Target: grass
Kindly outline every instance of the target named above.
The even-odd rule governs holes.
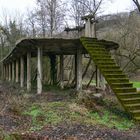
[[[138,88],[140,88],[140,82],[132,81],[133,85],[133,87]]]
[[[133,121],[126,118],[122,118],[117,116],[117,115],[111,113],[110,111],[104,110],[102,113],[102,115],[98,115],[100,114],[96,112],[93,112],[89,113],[89,117],[92,119],[88,119],[87,122],[93,124],[91,123],[95,124],[94,123],[98,124],[111,128],[116,128],[116,129],[124,131],[124,130],[128,130],[134,127],[134,123]]]
[[[51,102],[44,104],[34,104],[23,113],[24,115],[28,115],[32,117],[32,123],[29,131],[35,131],[40,130],[43,126],[48,125],[53,125],[53,126],[61,124],[74,124],[93,125],[101,125],[105,127],[114,128],[115,128],[122,131],[132,129],[134,126],[134,122],[125,116],[121,116],[118,114],[114,113],[110,110],[106,108],[103,107],[100,111],[101,112],[92,112],[91,110],[87,110],[84,106],[76,104],[77,103],[71,102],[66,102],[60,101],[62,102]]]
[[[75,124],[98,126],[109,128],[114,128],[118,130],[124,131],[133,129],[136,125],[135,124],[120,107],[118,104],[118,101],[114,101],[114,97],[113,95],[112,97],[113,99],[103,100],[101,104],[96,106],[99,106],[97,111],[89,110],[84,106],[77,103],[77,101],[69,95],[70,91],[71,90],[61,90],[57,88],[58,87],[52,89],[52,87],[45,87],[51,91],[48,92],[54,95],[52,97],[56,95],[62,97],[70,97],[66,100],[56,101],[47,102],[48,95],[47,97],[45,92],[44,95],[38,96],[33,95],[35,94],[19,94],[21,95],[16,94],[15,97],[12,93],[8,98],[5,99],[9,101],[9,106],[12,107],[12,111],[16,113],[19,117],[22,116],[28,117],[32,120],[29,122],[28,128],[26,128],[26,131],[33,132],[40,131],[43,127],[47,126],[68,125]],[[9,137],[6,132],[5,138],[9,139]]]

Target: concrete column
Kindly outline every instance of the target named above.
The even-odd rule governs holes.
[[[19,81],[19,60],[16,60],[16,83],[20,82]]]
[[[60,55],[60,86],[62,90],[64,87],[64,80],[63,82],[64,78],[64,59],[63,55]]]
[[[41,94],[42,92],[42,50],[39,46],[37,52],[37,94]]]
[[[6,63],[5,68],[5,76],[6,74],[5,78],[6,76],[6,82],[8,79],[8,75],[7,70],[8,72],[7,65]]]
[[[3,68],[4,80],[6,80],[6,72],[5,65],[4,63]]]
[[[76,66],[77,64],[76,73],[76,89],[77,91],[81,91],[82,89],[82,53],[80,49],[78,49],[77,52],[77,59],[76,64],[77,62]]]
[[[103,76],[99,70],[97,66],[96,67],[96,85],[97,91],[98,93],[98,88],[102,88],[100,89],[105,90],[105,80]]]
[[[13,60],[12,65],[12,80],[14,83],[15,79],[15,62]]]
[[[100,81],[99,85],[103,91],[104,89],[105,91],[106,85],[105,84],[105,80],[104,76],[100,73]]]
[[[98,67],[96,65],[96,88],[99,88],[100,82],[100,73]]]
[[[23,87],[24,87],[24,58],[25,57],[21,56],[20,61],[20,86]]]
[[[89,17],[86,21],[85,26],[85,37],[91,37],[92,36],[91,33],[91,22]]]
[[[31,53],[29,51],[27,54],[27,91],[29,91],[30,93],[31,89]]]
[[[3,63],[1,63],[1,76],[0,74],[1,78],[2,82],[4,78],[3,75],[4,77],[3,68]]]
[[[96,30],[96,22],[93,22],[93,24],[91,24],[91,37],[96,38],[97,37]]]
[[[57,70],[56,63],[57,59],[56,55],[51,55],[49,56],[50,58],[51,70],[50,68],[51,72],[50,71],[51,74],[51,84],[54,85],[57,83]]]
[[[10,82],[12,78],[11,73],[11,63],[9,63],[9,80]]]

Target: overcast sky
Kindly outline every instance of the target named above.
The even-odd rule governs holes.
[[[35,7],[35,4],[36,0],[0,0],[0,13],[6,9],[6,11],[10,11],[11,12],[17,10],[21,12],[21,13],[26,12],[27,8],[31,9],[31,8]],[[104,11],[105,11],[105,14],[115,13],[125,11],[130,11],[131,8],[131,11],[134,7],[133,6],[132,0],[109,0],[113,2],[103,6],[106,7]]]

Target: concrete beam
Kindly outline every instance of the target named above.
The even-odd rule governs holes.
[[[42,48],[38,47],[37,54],[37,94],[41,94],[42,92]]]
[[[30,92],[31,90],[31,53],[29,51],[27,54],[27,91]]]

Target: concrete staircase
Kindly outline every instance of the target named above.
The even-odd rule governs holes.
[[[106,80],[116,95],[118,99],[121,103],[125,110],[130,113],[135,120],[140,121],[140,94],[136,92],[136,88],[134,88],[132,83],[130,83],[128,78],[127,77],[120,68],[111,57],[111,55],[109,51],[107,51],[107,49],[105,45],[96,39],[92,38],[82,38],[80,39],[82,43],[82,44],[90,55],[94,62],[98,67],[100,71],[103,75]]]

